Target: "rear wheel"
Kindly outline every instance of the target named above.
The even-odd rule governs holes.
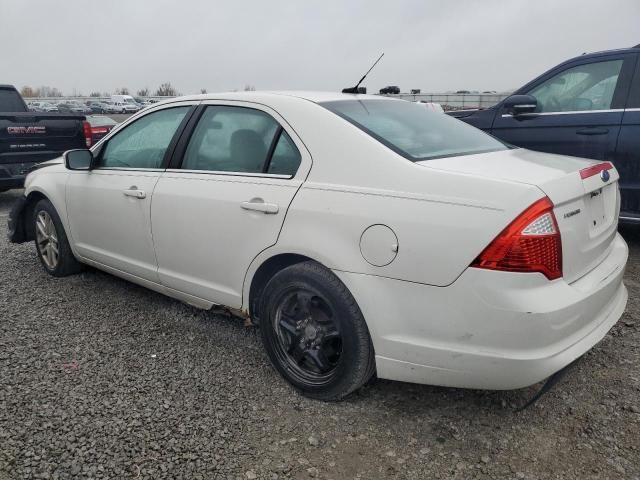
[[[75,258],[70,247],[61,221],[55,209],[49,200],[43,199],[38,202],[34,210],[33,219],[33,225],[36,249],[40,260],[45,270],[53,276],[60,277],[76,273],[82,270],[82,265]]]
[[[269,281],[262,296],[260,329],[264,345],[274,366],[293,386],[309,397],[328,401],[341,399],[359,388],[370,379],[375,370],[374,351],[365,321],[353,297],[341,281],[331,272],[315,262],[303,262],[283,269]]]

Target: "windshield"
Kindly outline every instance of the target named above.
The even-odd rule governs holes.
[[[428,110],[425,106],[402,100],[395,101],[368,99],[325,102],[320,104],[340,116],[364,131],[394,151],[413,161],[488,152],[509,149],[506,145],[478,129],[445,114]]]

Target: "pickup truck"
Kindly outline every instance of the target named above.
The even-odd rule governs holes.
[[[55,113],[31,112],[16,89],[10,85],[0,85],[0,192],[23,186],[25,176],[35,164],[60,156],[66,150],[91,147],[91,127],[83,115]]]
[[[493,107],[482,110],[447,112],[453,116],[484,130],[509,144],[540,151],[612,161],[620,174],[621,206],[620,221],[624,223],[640,223],[640,44],[635,47],[587,54],[568,60],[539,76]]]

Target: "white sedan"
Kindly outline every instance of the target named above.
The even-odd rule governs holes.
[[[361,386],[375,373],[382,378],[455,387],[513,389],[539,382],[578,358],[598,342],[622,315],[628,298],[622,279],[629,250],[616,230],[619,205],[618,174],[612,164],[513,148],[459,121],[410,102],[364,95],[246,92],[176,98],[145,109],[122,123],[90,150],[73,150],[27,175],[24,194],[9,216],[10,237],[15,243],[33,239],[45,271],[60,277],[90,265],[204,309],[220,304],[245,312],[259,326],[264,345],[276,369],[294,386],[312,398],[338,400]]]

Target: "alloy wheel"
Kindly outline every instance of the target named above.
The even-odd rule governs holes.
[[[40,256],[48,269],[53,270],[57,267],[59,260],[59,246],[58,237],[54,223],[50,215],[45,210],[40,210],[37,215],[35,224],[36,228],[36,239]]]

